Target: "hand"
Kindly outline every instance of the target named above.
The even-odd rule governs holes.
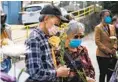
[[[56,34],[58,31],[57,27],[53,26],[50,30],[50,35],[56,35]]]
[[[87,77],[87,82],[95,82],[95,80],[89,77]]]
[[[117,44],[114,44],[113,48],[114,47],[116,50],[117,48]]]
[[[75,76],[75,72],[70,72],[69,77],[71,77]]]
[[[107,50],[106,54],[111,55],[112,54],[112,50],[111,50],[108,48],[105,49]]]
[[[68,66],[61,66],[56,70],[57,72],[57,77],[67,77],[69,74],[70,70],[71,69],[66,67]]]

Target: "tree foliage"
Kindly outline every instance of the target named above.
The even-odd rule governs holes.
[[[118,1],[103,1],[102,4],[104,9],[108,9],[111,10],[112,14],[118,14],[118,8],[117,10],[118,6]]]

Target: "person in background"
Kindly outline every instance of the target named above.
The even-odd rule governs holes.
[[[49,36],[56,35],[56,33],[54,29],[55,29],[58,24],[62,21],[60,20],[65,20],[67,19],[63,17],[59,8],[52,5],[46,5],[41,11],[40,13],[41,15],[39,19],[40,21],[39,26],[32,31],[30,35],[28,39],[27,39],[25,43],[27,47],[26,53],[26,57],[25,59],[27,71],[28,72],[30,76],[26,82],[56,82],[56,79],[59,77],[67,77],[69,73],[70,69],[65,66],[61,66],[57,68],[55,68],[55,65],[54,61],[52,57],[51,46],[50,46],[48,41],[49,37]]]
[[[113,15],[112,22],[112,26],[113,30],[112,28],[113,32],[112,34],[114,37],[115,35],[117,39],[118,40],[118,17],[116,14],[114,17]],[[117,76],[118,78],[118,60],[115,66],[115,69],[114,69],[111,79],[110,77],[110,82],[117,82],[118,80]],[[115,41],[117,42],[115,43],[117,43],[116,45],[117,51],[118,49],[118,41]]]
[[[1,13],[1,26],[0,27],[1,27],[0,40],[0,46],[5,45],[7,45],[13,43],[12,40],[11,35],[12,37],[11,31],[9,26],[5,23],[7,16],[2,10]]]
[[[111,35],[116,37],[116,45],[113,46],[118,50],[118,40],[117,42],[118,38],[118,16],[116,14],[114,17],[113,15],[112,22],[112,27],[111,28],[112,32],[111,30],[112,34]]]
[[[113,69],[115,65],[115,62],[112,62],[110,61],[114,58],[111,57],[114,56],[116,52],[116,49],[111,42],[110,35],[111,37],[111,25],[108,25],[112,22],[111,13],[109,10],[102,10],[100,14],[101,22],[100,24],[95,27],[95,42],[97,46],[96,55],[99,68],[100,72],[99,78],[99,82],[105,82],[105,78],[107,74],[107,82],[109,82],[109,80],[112,74],[112,71],[109,69]],[[112,65],[110,64],[112,63]]]
[[[2,49],[2,46],[13,44],[11,36],[11,30],[9,30],[10,26],[9,28],[5,23],[7,15],[2,11],[0,11],[1,12],[0,16],[1,14],[1,24],[0,28],[1,26],[0,40],[0,45]],[[7,56],[4,56],[3,59],[0,60],[4,60],[0,62],[1,66],[1,70],[2,72],[6,72],[6,73],[10,70],[11,66],[11,57]]]
[[[113,15],[112,22],[114,24],[112,24],[114,27],[113,31],[114,29],[115,31],[113,35],[116,35],[117,39],[118,37],[118,16],[116,14],[114,17]]]

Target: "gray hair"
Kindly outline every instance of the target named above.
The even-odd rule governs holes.
[[[84,24],[81,23],[74,20],[70,21],[70,22],[68,26],[70,28],[68,28],[66,33],[68,34],[66,35],[74,34],[75,35],[79,33],[80,33],[84,34],[85,28]]]

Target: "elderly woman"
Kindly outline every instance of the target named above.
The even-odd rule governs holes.
[[[71,68],[70,77],[69,75],[69,80],[64,81],[64,82],[68,81],[66,82],[86,82],[84,81],[89,82],[95,82],[95,72],[90,59],[86,47],[82,46],[81,45],[81,37],[83,37],[84,31],[84,27],[82,23],[78,23],[77,21],[74,21],[69,23],[69,27],[67,31],[67,39],[65,41],[65,48],[64,61],[65,61],[67,66]],[[79,74],[78,73],[79,70]],[[79,75],[79,77],[77,76]]]

